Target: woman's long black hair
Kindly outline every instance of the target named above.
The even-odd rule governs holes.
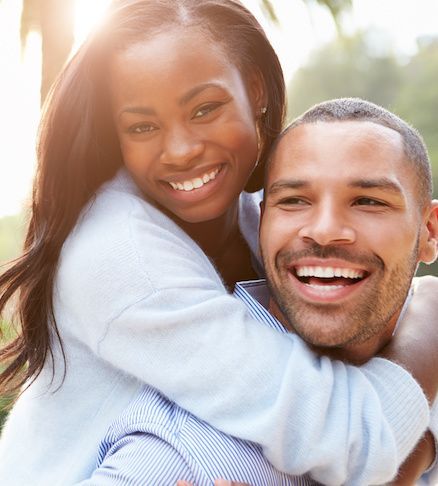
[[[17,337],[0,350],[0,362],[3,370],[0,374],[0,392],[16,390],[24,384],[29,384],[39,375],[47,359],[52,359],[52,339],[61,341],[54,316],[53,297],[53,286],[62,247],[84,207],[93,197],[101,184],[112,177],[122,164],[121,152],[109,112],[105,89],[105,64],[112,49],[121,49],[145,39],[164,27],[175,25],[200,28],[216,42],[222,45],[243,75],[257,72],[264,84],[267,98],[267,111],[260,119],[259,131],[261,136],[259,164],[248,183],[247,190],[254,191],[262,187],[265,161],[268,151],[283,125],[285,106],[285,90],[283,76],[279,61],[263,30],[252,14],[238,0],[118,0],[113,2],[102,25],[83,45],[68,63],[54,84],[44,107],[39,131],[37,152],[38,160],[33,188],[30,218],[22,256],[11,263],[0,277],[0,312],[5,314],[5,307],[13,296],[15,309],[13,317],[19,327]]]

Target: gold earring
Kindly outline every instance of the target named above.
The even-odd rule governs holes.
[[[267,111],[267,107],[265,106],[261,108],[260,111],[261,115],[265,115]]]

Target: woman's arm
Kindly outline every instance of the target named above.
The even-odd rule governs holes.
[[[435,440],[432,434],[428,431],[418,444],[414,450],[402,466],[399,471],[396,479],[391,482],[391,486],[409,486],[415,484],[416,482],[431,465],[435,459]]]
[[[382,355],[408,369],[421,385],[430,403],[434,400],[437,392],[437,386],[438,354],[435,347],[438,340],[437,323],[437,313],[436,304],[438,293],[438,278],[430,276],[414,279],[414,296],[409,305],[403,321],[401,322],[393,339],[383,351]],[[401,486],[413,484],[435,460],[435,438],[432,433],[428,431],[400,469],[397,479],[392,482],[393,486]],[[427,356],[426,360],[422,359],[423,355]]]
[[[438,341],[438,278],[431,276],[425,276],[414,280],[414,294],[404,317],[392,339],[382,352],[382,356],[399,364],[409,371],[420,384],[430,403],[434,401],[438,388],[438,355],[437,351]]]
[[[363,484],[374,484],[389,481],[427,427],[429,412],[423,393],[411,376],[400,367],[382,359],[376,359],[359,368],[315,356],[298,337],[281,335],[247,316],[244,305],[226,293],[217,275],[205,256],[175,224],[142,200],[125,200],[113,192],[110,197],[97,199],[66,243],[60,264],[55,306],[60,327],[65,312],[76,325],[68,330],[104,360],[160,390],[181,406],[225,432],[261,444],[267,458],[279,469],[292,474],[311,472],[314,478],[327,484],[339,484],[348,480]]]
[[[438,440],[438,400],[435,400],[431,413],[430,429],[425,435],[400,469],[397,478],[391,484],[391,486],[408,486],[414,484],[419,480],[421,484],[438,484],[438,458],[436,457]]]

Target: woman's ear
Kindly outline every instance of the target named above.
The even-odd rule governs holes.
[[[420,238],[419,249],[419,260],[427,264],[431,264],[436,260],[438,253],[438,200],[433,200],[430,204],[425,214],[425,218]]]
[[[258,70],[252,72],[249,76],[248,81],[248,91],[251,102],[253,107],[255,118],[257,120],[262,117],[266,110],[267,106],[267,100],[266,89],[265,84],[261,75]]]

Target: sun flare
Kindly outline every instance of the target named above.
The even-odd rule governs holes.
[[[75,7],[75,45],[80,44],[94,27],[99,23],[102,18],[107,7],[111,0],[76,0]]]

